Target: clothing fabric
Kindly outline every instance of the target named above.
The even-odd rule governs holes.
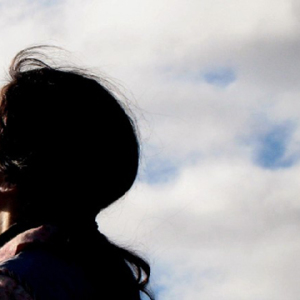
[[[11,299],[20,300],[32,300],[34,299],[24,288],[17,280],[11,277],[11,274],[7,273],[2,269],[0,272],[0,299],[3,300],[13,300]]]
[[[67,260],[62,256],[57,253],[55,246],[60,237],[59,229],[52,225],[44,225],[27,230],[18,234],[3,245],[0,249],[0,300],[54,300],[69,300],[94,299],[93,296],[94,289],[75,260]]]
[[[131,268],[124,256],[124,250],[113,244],[103,235],[97,229],[96,223],[80,222],[81,226],[75,229],[76,224],[72,223],[72,228],[63,226],[32,224],[16,224],[0,236],[0,300],[70,300],[121,299],[140,300],[139,288]]]

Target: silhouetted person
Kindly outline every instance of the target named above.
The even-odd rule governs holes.
[[[141,291],[145,291],[150,273],[149,265],[136,255],[112,243],[98,231],[95,216],[103,209],[125,194],[130,188],[136,178],[139,160],[139,145],[133,121],[123,107],[107,89],[101,85],[97,79],[77,70],[72,71],[51,67],[39,59],[39,46],[22,50],[14,59],[10,68],[11,81],[2,88],[0,111],[0,227],[0,299],[19,299],[54,300],[77,299],[85,300],[94,299],[139,300]]]

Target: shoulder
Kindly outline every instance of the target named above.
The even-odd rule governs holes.
[[[78,265],[74,262],[65,260],[54,252],[44,247],[35,247],[31,249],[27,249],[10,259],[0,264],[0,270],[3,269],[8,272],[29,288],[34,291],[34,295],[36,295],[36,299],[50,300],[51,299],[89,299],[93,297],[89,295],[93,289],[86,278]]]

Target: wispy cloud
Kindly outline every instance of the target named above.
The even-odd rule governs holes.
[[[98,218],[101,230],[122,244],[131,244],[149,257],[153,267],[153,285],[159,299],[278,300],[296,300],[299,294],[300,263],[298,257],[300,245],[299,198],[299,179],[300,168],[297,160],[300,142],[300,87],[299,82],[300,74],[298,4],[292,0],[283,1],[257,0],[252,1],[182,0],[169,1],[165,0],[121,1],[70,0],[43,2],[17,0],[12,2],[0,0],[0,35],[3,42],[0,51],[1,72],[3,73],[15,53],[26,46],[38,43],[56,44],[72,51],[77,63],[105,72],[122,83],[129,91],[128,98],[133,100],[139,108],[132,107],[140,119],[141,142],[145,144],[140,179],[123,200],[101,213]],[[157,152],[148,156],[147,147],[152,147]]]

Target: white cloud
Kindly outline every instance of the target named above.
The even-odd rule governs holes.
[[[115,233],[118,239],[128,242],[128,237],[133,236],[133,243],[151,252],[155,273],[154,281],[158,285],[164,282],[166,288],[160,298],[169,299],[183,295],[185,299],[199,298],[210,299],[217,297],[221,299],[254,299],[259,296],[264,299],[279,299],[284,295],[290,299],[295,299],[298,289],[294,279],[299,275],[297,257],[300,241],[297,234],[300,225],[298,219],[299,205],[297,198],[299,191],[299,183],[297,179],[299,168],[273,172],[258,168],[240,161],[212,161],[186,168],[174,183],[155,187],[139,185],[131,194],[131,198],[110,209],[116,212],[108,215],[111,219],[103,229]],[[122,230],[117,230],[122,222]]]
[[[15,53],[28,45],[39,43],[53,43],[70,50],[76,63],[104,71],[128,88],[128,97],[140,108],[133,108],[138,117],[145,151],[141,168],[151,176],[165,176],[166,180],[145,181],[143,176],[126,198],[99,215],[101,229],[124,244],[128,243],[150,257],[154,269],[153,285],[161,291],[157,299],[279,300],[295,300],[299,293],[299,266],[297,255],[299,248],[299,164],[297,160],[290,168],[265,169],[256,165],[253,159],[257,150],[256,139],[280,124],[294,124],[284,156],[298,156],[300,151],[299,100],[299,6],[298,2],[282,0],[228,1],[211,0],[115,1],[71,0],[47,2],[17,0],[13,2],[0,1],[0,37],[2,41],[0,52],[1,73]],[[235,76],[234,82],[222,87],[213,85],[205,80],[205,73],[224,69],[231,70]],[[152,173],[147,168],[147,161],[151,163]]]

